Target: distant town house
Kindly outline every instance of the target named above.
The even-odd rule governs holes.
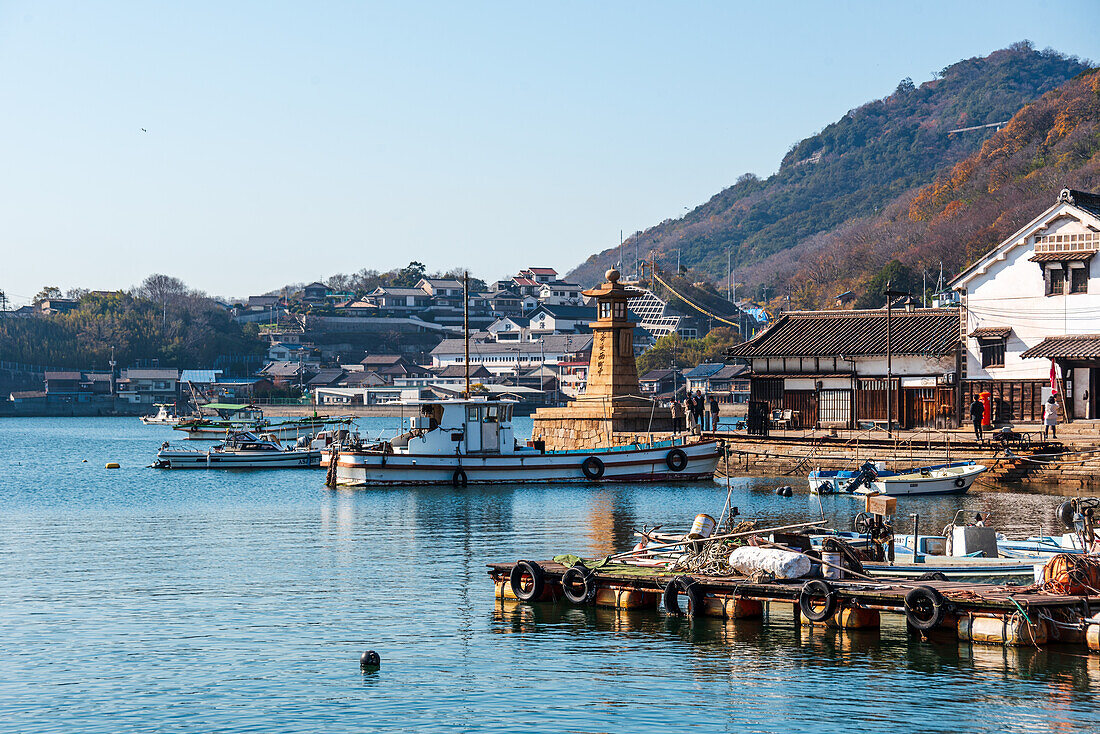
[[[127,369],[122,371],[118,384],[117,395],[119,399],[135,404],[176,403],[179,397],[179,372],[174,369]]]

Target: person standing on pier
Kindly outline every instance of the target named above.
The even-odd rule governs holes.
[[[718,431],[720,406],[716,395],[712,393],[709,397],[709,405],[711,416],[711,431]]]
[[[1044,440],[1046,440],[1049,431],[1051,439],[1057,440],[1056,429],[1058,421],[1057,403],[1054,395],[1052,394],[1044,405],[1043,418],[1044,429],[1043,430]]]
[[[693,434],[695,433],[695,426],[693,404],[693,397],[689,390],[685,396],[682,402],[685,419],[685,432]]]
[[[969,412],[973,423],[975,436],[979,443],[982,439],[982,426],[985,410],[985,406],[976,395],[969,408]]]
[[[695,396],[693,404],[694,416],[697,427],[700,433],[705,429],[704,425],[705,415],[705,405],[703,396],[701,391],[697,390]]]
[[[684,409],[681,403],[674,397],[671,404],[673,423],[673,433],[679,433],[684,430]]]

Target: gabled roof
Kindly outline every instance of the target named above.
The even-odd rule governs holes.
[[[259,371],[266,375],[280,377],[295,376],[301,373],[303,374],[307,371],[305,367],[295,362],[271,362]]]
[[[343,369],[323,369],[305,383],[308,386],[326,386],[331,385],[341,379],[345,373]]]
[[[406,360],[403,356],[395,354],[368,354],[358,363],[366,366],[381,365],[392,365]]]
[[[420,281],[430,284],[433,288],[462,289],[463,285],[460,281],[453,279],[446,279],[424,278]]]
[[[541,284],[534,280],[529,278],[518,276],[512,279],[513,284],[514,283],[521,286],[537,286]]]
[[[529,317],[533,317],[539,313],[544,312],[558,319],[571,320],[584,320],[593,321],[597,320],[596,306],[558,305],[542,304],[528,314]]]
[[[425,291],[417,288],[405,288],[384,286],[380,286],[367,295],[391,295],[399,297],[416,296],[422,297],[427,295]]]
[[[557,275],[557,271],[552,268],[536,267],[532,267],[525,270],[536,275]]]
[[[1091,221],[1092,227],[1100,227],[1100,195],[1071,189],[1062,189],[1054,204],[982,256],[949,281],[948,286],[952,288],[967,282],[976,275],[986,272],[992,263],[1006,257],[1008,252],[1018,246],[1025,244],[1027,237],[1032,231],[1043,227],[1071,211]]]
[[[10,393],[10,400],[17,400],[42,399],[47,398],[47,393],[43,391],[14,391]]]
[[[732,379],[744,375],[749,372],[749,366],[740,364],[726,364],[717,372],[710,376],[711,382]]]
[[[307,289],[318,288],[323,288],[329,291],[329,287],[322,283],[316,281],[304,286],[303,285],[303,290]]]
[[[753,339],[730,349],[726,354],[733,357],[857,357],[886,355],[887,311],[883,309],[870,310],[787,312],[778,317],[771,326]],[[952,309],[916,309],[912,311],[894,311],[891,320],[891,353],[896,356],[909,355],[941,356],[953,352],[959,340],[959,311]]]
[[[463,378],[465,375],[465,365],[449,365],[435,372],[435,375],[442,378]],[[493,377],[492,373],[481,364],[471,368],[470,375],[471,379],[477,378],[479,379]]]
[[[1100,357],[1100,334],[1078,334],[1047,337],[1037,345],[1021,353],[1022,358],[1031,358],[1094,359]]]
[[[591,351],[592,345],[592,334],[548,334],[535,341],[507,341],[503,342],[470,340],[471,362],[484,355],[526,354],[535,355],[567,352],[572,353],[579,353]],[[462,354],[464,349],[464,339],[445,339],[430,352],[434,355]]]
[[[654,369],[656,370],[651,370],[641,377],[639,379],[640,382],[659,382],[670,378],[677,373],[672,369]]]

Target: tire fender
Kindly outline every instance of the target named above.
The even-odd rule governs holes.
[[[908,625],[918,630],[925,631],[931,630],[943,621],[946,610],[945,600],[941,593],[932,587],[921,585],[910,590],[906,595],[904,601],[905,616]]]
[[[581,463],[581,469],[584,476],[590,480],[598,480],[604,475],[605,467],[601,459],[595,456],[589,456]]]
[[[688,461],[687,454],[680,448],[673,448],[666,456],[666,464],[669,469],[674,472],[678,472],[682,471],[687,467]]]
[[[566,599],[575,604],[589,605],[595,602],[597,587],[593,572],[583,565],[578,563],[565,571],[561,580],[564,595]],[[574,585],[579,585],[581,590],[578,594],[574,589]]]
[[[812,622],[823,622],[835,615],[837,604],[837,595],[835,590],[827,581],[820,579],[813,579],[804,584],[799,595],[799,607],[803,616]],[[824,598],[824,607],[819,609],[814,607],[813,602],[819,598]]]
[[[662,597],[662,601],[667,613],[674,616],[679,616],[684,613],[679,604],[679,594],[684,593],[687,597],[688,603],[686,612],[688,617],[694,617],[701,613],[703,593],[693,578],[686,576],[679,576],[670,580],[665,586]]]
[[[545,588],[545,574],[540,565],[532,561],[520,560],[512,568],[509,575],[509,585],[516,598],[522,601],[529,601],[536,600],[541,597]],[[530,576],[532,582],[530,588],[526,589],[522,586],[522,580],[525,575]]]

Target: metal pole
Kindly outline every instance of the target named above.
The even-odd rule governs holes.
[[[887,366],[887,425],[888,437],[892,437],[893,402],[892,367],[891,338],[892,296],[892,290],[888,283],[887,292],[886,346]]]
[[[463,397],[469,400],[470,396],[470,360],[469,337],[469,311],[468,307],[469,301],[468,295],[469,287],[469,282],[468,271],[464,271],[463,282],[464,312],[464,359],[465,389]]]

